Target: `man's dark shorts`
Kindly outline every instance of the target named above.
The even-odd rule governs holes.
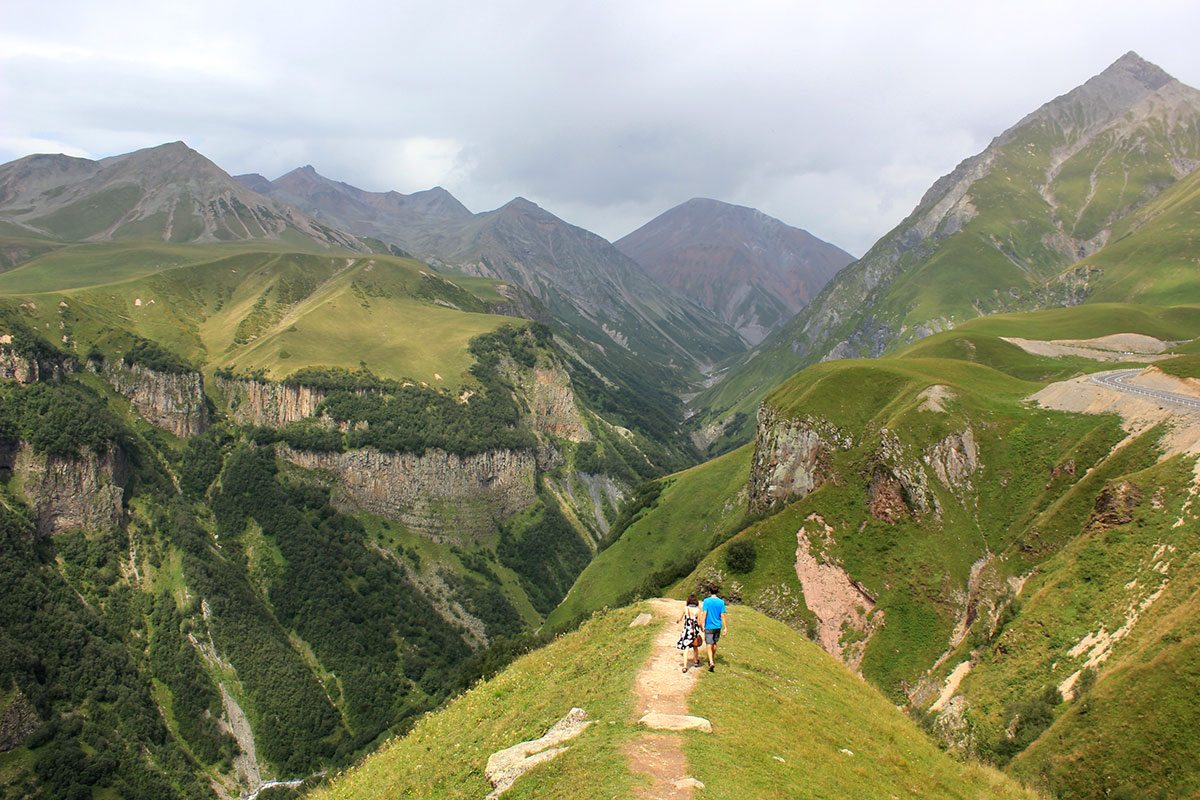
[[[705,629],[704,631],[705,641],[706,645],[716,645],[719,639],[723,629]]]

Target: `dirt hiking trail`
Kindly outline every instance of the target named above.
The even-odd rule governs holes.
[[[662,624],[662,628],[654,639],[652,655],[636,676],[634,686],[636,715],[641,716],[649,713],[687,715],[687,697],[701,674],[701,670],[694,667],[683,674],[680,653],[675,647],[682,629],[675,621],[683,607],[680,601],[655,599],[647,602],[655,618],[650,624]],[[686,800],[693,797],[694,782],[690,778],[687,763],[682,750],[682,735],[648,730],[627,746],[626,751],[631,770],[636,774],[649,776],[652,784],[634,795],[639,798],[658,800]],[[707,665],[707,657],[701,647],[701,660]]]

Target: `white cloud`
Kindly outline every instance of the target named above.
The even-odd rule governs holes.
[[[1132,48],[1191,85],[1200,84],[1199,7],[1191,0],[1145,0],[1133,16],[1118,2],[1015,0],[1002,7],[917,0],[902,4],[856,0],[818,4],[776,0],[555,3],[548,0],[283,2],[120,0],[101,4],[62,0],[9,0],[0,47],[0,161],[48,148],[107,155],[181,138],[233,173],[255,171],[273,177],[308,162],[329,177],[371,189],[410,192],[441,183],[476,211],[497,207],[519,193],[574,223],[615,239],[692,195],[752,205],[858,253],[908,213],[929,183],[1038,105],[1074,87]]]

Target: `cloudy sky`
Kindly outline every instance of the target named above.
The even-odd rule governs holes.
[[[546,0],[335,2],[5,0],[0,33],[0,162],[41,151],[100,157],[181,139],[232,173],[259,172],[271,179],[308,162],[324,175],[372,190],[414,191],[442,184],[474,211],[489,210],[520,194],[573,223],[614,240],[689,197],[704,196],[755,207],[859,254],[907,213],[930,183],[1035,107],[1073,88],[1131,49],[1192,86],[1200,86],[1200,4],[1193,0],[988,2],[726,2],[657,0]]]

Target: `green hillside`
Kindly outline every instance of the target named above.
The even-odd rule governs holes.
[[[466,279],[466,289],[406,259],[382,256],[346,257],[230,247],[99,244],[73,247],[10,273],[41,291],[0,297],[3,360],[15,379],[0,380],[0,510],[11,539],[4,561],[6,665],[0,671],[0,709],[31,707],[34,720],[0,756],[0,792],[23,797],[83,796],[89,786],[116,787],[116,796],[209,797],[216,790],[243,794],[261,778],[298,778],[347,763],[446,698],[488,663],[501,662],[566,594],[624,493],[641,481],[687,462],[669,440],[678,403],[662,402],[621,359],[579,355],[585,345],[545,326],[485,312],[510,303],[490,280]],[[347,501],[346,477],[289,461],[279,441],[310,455],[385,460],[437,449],[454,457],[479,456],[500,475],[508,463],[527,464],[512,490],[522,499],[463,494],[446,478],[416,524]],[[218,373],[253,376],[266,391],[314,388],[325,395],[316,417],[275,428],[235,421]],[[122,381],[149,388],[157,411],[180,407],[173,385],[200,385],[195,369],[207,373],[207,428],[181,439],[157,426]],[[60,459],[47,470],[69,483],[55,495],[42,486],[37,458]],[[405,491],[403,475],[371,474],[384,498]],[[124,263],[131,268],[107,283],[91,273]],[[82,522],[57,524],[65,501]],[[475,657],[490,643],[499,654]]]
[[[66,247],[0,276],[0,292],[34,305],[42,329],[59,329],[69,342],[90,342],[118,353],[129,345],[124,331],[156,342],[200,366],[258,373],[277,380],[306,367],[366,368],[383,378],[413,379],[454,389],[462,384],[472,360],[466,349],[471,338],[513,321],[485,312],[500,299],[492,284],[476,282],[469,291],[434,274],[419,262],[387,256],[333,256],[262,249],[256,245],[188,246],[100,244]]]
[[[765,469],[807,450],[800,436],[775,450],[738,451],[666,481],[660,500],[639,513],[618,541],[640,554],[639,537],[653,536],[655,552],[687,552],[697,541],[693,526],[678,524],[685,505],[689,519],[719,519],[728,502],[749,459],[749,515],[731,523],[736,535],[715,547],[670,593],[679,599],[704,583],[719,583],[726,593],[837,651],[894,701],[903,705],[949,747],[1001,765],[1056,796],[1092,798],[1121,787],[1133,796],[1176,797],[1192,793],[1199,773],[1189,764],[1196,721],[1186,697],[1193,683],[1194,515],[1189,512],[1195,457],[1159,460],[1161,427],[1127,438],[1116,417],[1078,415],[1039,409],[1022,400],[1051,381],[1112,367],[1101,361],[1033,356],[1000,338],[1089,338],[1128,331],[1184,342],[1200,332],[1196,306],[1095,305],[989,317],[923,339],[888,358],[826,362],[805,369],[766,396],[767,415],[821,440],[807,460],[818,488],[770,503]],[[605,604],[619,579],[631,584],[649,572],[648,559],[629,558],[631,577],[603,568],[602,556],[582,576],[567,599],[576,609]],[[731,478],[721,489],[689,492],[690,505],[676,500],[670,490],[721,470]],[[806,587],[802,579],[828,567],[857,589],[847,595],[827,594],[829,583]],[[960,698],[946,711],[929,711],[953,669],[971,664],[954,694]],[[1100,650],[1075,648],[1089,635],[1113,637],[1109,654],[1089,671],[1084,664]],[[1079,696],[1064,703],[1054,690],[1079,669]],[[1159,363],[1186,371],[1189,355]],[[800,570],[798,544],[815,557]],[[960,437],[970,430],[973,456]]]
[[[877,692],[790,629],[750,609],[731,609],[731,635],[722,648],[722,669],[702,677],[689,702],[689,712],[712,720],[714,734],[685,734],[683,743],[690,773],[705,784],[703,796],[732,799],[750,796],[889,798],[902,795],[935,798],[1034,797],[998,773],[958,762],[938,750],[909,720]],[[570,742],[567,752],[519,778],[505,796],[516,798],[602,798],[634,796],[639,785],[622,752],[639,734],[633,691],[634,674],[645,664],[658,624],[630,629],[629,623],[641,608],[624,608],[598,613],[578,630],[514,662],[505,672],[458,697],[444,709],[421,720],[408,735],[398,739],[312,795],[323,800],[402,796],[410,798],[481,797],[491,789],[482,772],[490,753],[541,735],[572,706],[582,706],[596,723]]]
[[[740,529],[745,519],[746,508],[743,492],[748,475],[749,447],[743,448],[680,473],[661,478],[641,488],[623,510],[608,538],[612,544],[597,554],[572,585],[571,591],[547,618],[547,626],[552,628],[602,608],[624,604],[632,595],[655,596],[688,573],[705,553]]]
[[[1169,305],[1200,303],[1200,266],[1196,255],[1200,240],[1200,173],[1194,173],[1177,182],[1142,208],[1123,219],[1114,228],[1111,242],[1101,251],[1078,263],[1071,271],[1077,275],[1086,275],[1089,302],[1109,301]]]

